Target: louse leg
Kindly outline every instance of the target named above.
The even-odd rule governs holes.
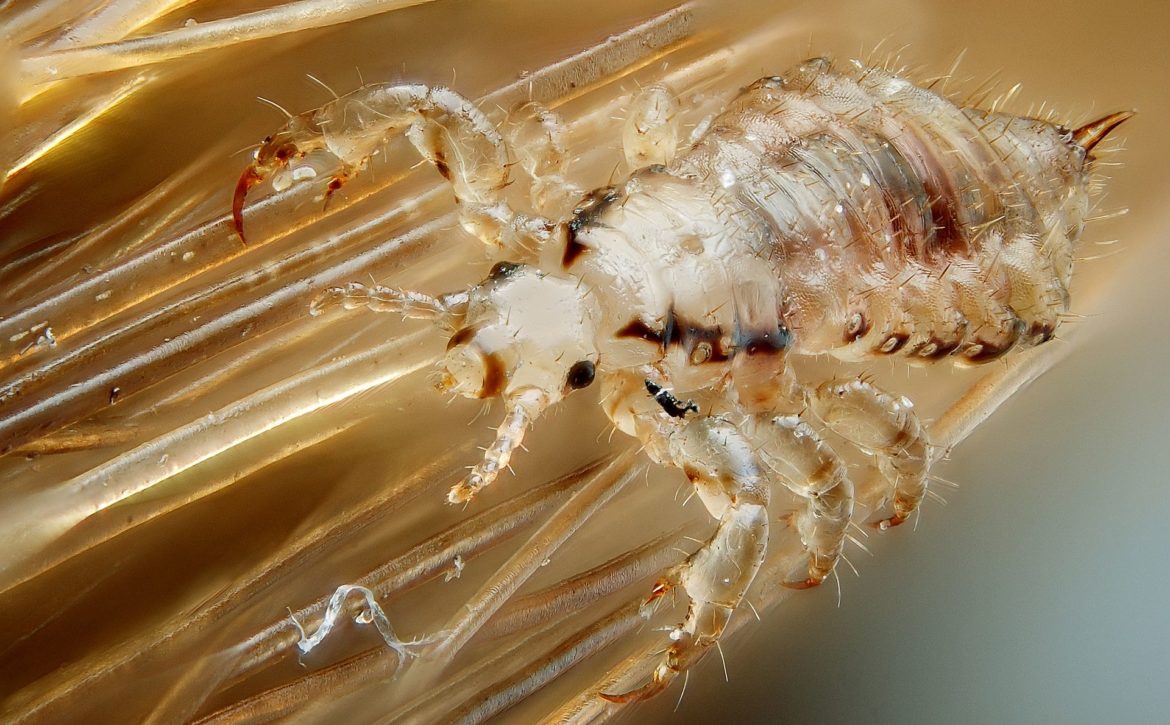
[[[804,589],[819,585],[834,569],[841,555],[846,535],[846,529],[852,518],[854,504],[853,489],[845,461],[805,422],[795,415],[778,417],[750,416],[741,428],[757,448],[757,455],[762,464],[794,494],[805,501],[803,509],[792,513],[790,517],[808,554],[807,576],[803,579],[782,582],[789,588]]]
[[[283,129],[267,138],[241,176],[233,200],[233,220],[240,237],[244,238],[242,213],[247,192],[266,177],[312,152],[323,151],[332,154],[342,167],[329,184],[331,194],[395,134],[403,132],[424,159],[432,163],[450,183],[460,205],[462,226],[492,248],[520,255],[531,254],[531,243],[540,244],[550,238],[555,225],[545,218],[516,213],[502,196],[508,181],[508,156],[501,135],[484,114],[471,102],[449,89],[415,85],[378,84],[364,87],[316,109],[291,118]]]
[[[743,275],[732,284],[736,318],[734,344],[738,351],[731,362],[731,379],[736,401],[741,410],[751,413],[797,413],[805,409],[807,393],[787,364],[787,356],[783,353],[790,343],[790,333],[781,321],[779,312],[784,304],[772,279]]]
[[[567,149],[564,126],[558,115],[538,102],[531,101],[524,104],[511,113],[505,127],[509,148],[516,157],[518,164],[531,179],[530,200],[537,212],[549,218],[563,218],[582,195],[582,190],[567,179],[569,153]]]
[[[719,639],[763,562],[768,539],[768,486],[749,441],[729,422],[719,418],[704,417],[670,424],[669,440],[664,442],[675,464],[687,473],[707,509],[720,522],[713,536],[695,553],[656,584],[650,599],[655,600],[675,586],[681,586],[691,601],[684,622],[670,633],[670,645],[647,685],[623,694],[600,693],[608,701],[622,703],[646,699],[664,690],[677,675],[698,661]]]
[[[632,102],[623,130],[623,150],[630,171],[653,165],[666,165],[672,161],[677,150],[679,130],[678,125],[679,103],[674,93],[663,84],[653,84],[641,90]]]
[[[713,536],[685,562],[671,570],[654,586],[648,604],[679,585],[691,600],[684,622],[670,633],[671,644],[646,686],[621,694],[600,693],[608,701],[623,703],[649,698],[667,687],[676,675],[700,659],[717,641],[761,566],[767,545],[769,481],[756,456],[753,443],[725,418],[688,415],[689,407],[668,405],[678,411],[672,414],[647,392],[646,381],[663,390],[669,390],[669,381],[656,367],[606,377],[605,410],[618,428],[639,438],[653,460],[682,469],[693,483],[700,500],[719,524]]]
[[[813,411],[834,431],[877,459],[878,470],[891,485],[893,494],[893,514],[889,517],[875,522],[874,526],[885,529],[901,524],[918,508],[926,492],[930,447],[924,430],[909,399],[894,396],[863,380],[830,380],[818,388],[812,402]]]
[[[331,306],[340,305],[346,309],[355,309],[364,307],[376,312],[396,312],[409,319],[424,319],[432,321],[444,329],[454,330],[461,324],[466,314],[469,294],[465,291],[450,293],[434,297],[416,291],[387,287],[381,285],[367,286],[354,281],[344,286],[329,287],[317,296],[310,304],[310,315],[318,316]]]

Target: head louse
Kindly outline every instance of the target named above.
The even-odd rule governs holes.
[[[634,171],[582,197],[566,220],[516,212],[502,195],[512,163],[502,139],[478,108],[446,88],[371,85],[298,117],[265,144],[238,181],[232,214],[242,239],[244,197],[275,168],[297,163],[310,149],[332,152],[347,172],[333,178],[331,191],[362,165],[385,135],[401,131],[455,188],[463,227],[507,259],[471,289],[436,297],[389,288],[331,290],[327,300],[424,317],[452,330],[440,387],[467,397],[504,399],[504,419],[480,463],[448,494],[451,503],[466,503],[496,479],[537,419],[569,394],[600,381],[605,412],[618,430],[637,438],[651,460],[683,471],[719,526],[710,542],[671,574],[669,586],[685,589],[691,608],[647,685],[626,693],[600,695],[611,702],[630,702],[658,693],[716,643],[763,561],[771,490],[787,490],[803,503],[786,521],[798,532],[808,558],[787,586],[816,587],[834,572],[854,516],[853,483],[827,432],[873,457],[888,487],[889,512],[871,525],[884,531],[908,520],[926,495],[930,466],[940,455],[907,398],[886,392],[864,374],[820,383],[800,381],[787,363],[789,356],[830,355],[847,362],[898,356],[913,364],[979,365],[1052,340],[1067,313],[1073,248],[1088,217],[1093,150],[1132,112],[1113,113],[1071,131],[1048,121],[1000,113],[1019,86],[996,99],[987,110],[955,104],[890,70],[895,58],[878,66],[813,59],[749,86],[684,149],[677,144],[676,116],[662,86],[647,86],[632,107],[624,145]],[[564,169],[553,115],[537,107],[533,116],[547,132],[549,160],[543,168],[535,151],[522,158],[527,171]],[[534,190],[533,206],[544,211],[551,204]],[[373,118],[347,112],[356,106],[373,111]]]

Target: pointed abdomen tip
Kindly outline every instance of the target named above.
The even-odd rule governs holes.
[[[1071,142],[1080,147],[1088,154],[1111,132],[1121,124],[1135,115],[1134,111],[1122,111],[1113,113],[1089,123],[1073,131]]]

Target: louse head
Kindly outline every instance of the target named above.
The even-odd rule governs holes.
[[[548,274],[528,265],[502,262],[494,266],[489,277],[469,291],[459,328],[449,342],[439,388],[470,398],[503,397],[506,411],[494,442],[468,476],[448,493],[450,503],[465,503],[497,477],[521,443],[526,430],[542,412],[574,390],[590,386],[594,379],[599,356],[595,343],[597,311],[585,289],[574,280]]]
[[[464,324],[450,340],[443,364],[440,388],[471,398],[513,397],[525,390],[540,390],[549,405],[573,390],[592,384],[598,359],[595,337],[596,311],[584,289],[573,280],[547,274],[532,266],[501,261],[493,267],[488,277],[470,291]]]

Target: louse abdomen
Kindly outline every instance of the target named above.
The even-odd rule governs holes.
[[[970,365],[994,360],[1014,348],[1051,340],[1067,304],[1074,246],[1088,207],[1088,155],[1071,132],[1048,122],[960,107],[932,92],[882,70],[853,65],[838,70],[827,60],[816,58],[782,76],[762,79],[745,90],[711,125],[709,132],[676,164],[676,170],[705,185],[732,216],[752,218],[759,253],[773,259],[784,302],[783,319],[793,334],[793,351],[855,359],[898,354],[918,363],[949,359]]]

